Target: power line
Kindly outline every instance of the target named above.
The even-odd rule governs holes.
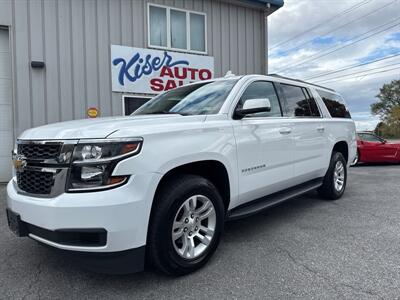
[[[365,40],[378,34],[391,29],[399,25],[400,25],[400,21],[390,26],[379,31],[362,38],[359,39],[352,42],[339,47],[331,51],[323,53],[323,54],[315,56],[316,57],[312,56],[308,59],[293,65],[289,66],[289,67],[278,70],[277,72],[280,72],[288,70],[305,63],[313,61],[338,51],[355,44]],[[370,32],[394,22],[395,21],[400,19],[396,17],[396,19],[374,28],[364,33],[359,36],[360,37]],[[334,48],[335,47],[331,47],[327,50]]]
[[[340,12],[341,13],[336,14],[327,20],[321,23],[319,23],[315,25],[307,30],[295,36],[284,41],[274,45],[267,50],[271,50],[276,48],[293,40],[298,38],[311,31],[321,26],[330,22],[338,17],[342,17],[347,14],[354,10],[358,9],[358,8],[367,4],[373,0],[364,0],[356,4],[345,10]]]
[[[335,79],[345,79],[348,77],[350,77],[356,75],[355,78],[361,77],[363,76],[367,76],[375,74],[387,72],[399,69],[400,71],[400,67],[393,68],[385,70],[377,71],[374,70],[379,70],[383,68],[389,67],[391,66],[400,65],[400,63],[394,63],[396,64],[392,64],[380,67],[380,68],[361,71],[356,72],[348,74],[341,76],[339,76],[323,80],[315,81],[311,83],[316,83],[320,84],[321,83],[325,83],[335,81],[341,81]],[[375,72],[370,73],[368,72],[373,71]]]
[[[380,71],[367,74],[361,75],[355,78],[362,77],[368,77],[368,76],[377,74],[384,73],[396,70],[399,70],[400,72],[400,67],[396,67],[396,68]],[[340,82],[344,80],[346,80],[346,78],[343,78],[343,79],[328,81],[321,83],[322,84],[331,83]]]
[[[358,36],[359,39],[339,47],[335,48],[335,46],[327,48],[326,50],[335,49],[331,51],[325,52],[323,54],[319,55],[314,55],[309,58],[296,64],[286,68],[284,68],[278,71],[279,72],[285,71],[293,68],[294,67],[301,65],[307,62],[313,61],[320,58],[335,52],[352,45],[365,40],[371,37],[395,27],[400,24],[400,23],[397,23],[389,27],[375,33],[374,33],[362,38],[361,37],[367,34],[380,28],[388,25],[399,19],[400,18],[396,18],[382,25],[380,25]]]
[[[324,79],[315,81],[312,83],[317,83],[334,80],[334,79],[341,78],[351,77],[352,76],[362,74],[359,76],[364,76],[365,74],[363,73],[369,73],[367,72],[379,70],[389,67],[400,65],[400,62],[396,63],[390,64],[373,69],[364,70],[351,73],[343,75]],[[358,76],[357,76],[355,77],[360,77]]]
[[[387,7],[399,1],[400,0],[395,0],[370,12],[353,20],[346,23],[332,30],[320,34],[320,36],[324,36],[337,31],[340,29],[345,27],[346,26],[356,22],[369,16],[374,14]],[[290,52],[298,49],[303,46],[308,44],[314,40],[314,38],[287,50],[284,52]]]
[[[344,67],[344,68],[333,71],[331,71],[324,73],[320,73],[307,78],[304,80],[308,80],[313,79],[317,77],[325,76],[341,72],[345,71],[362,66],[368,65],[373,63],[389,59],[400,56],[400,52],[393,55],[385,57],[370,61],[358,64],[355,64]]]

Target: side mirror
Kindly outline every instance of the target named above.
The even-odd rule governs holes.
[[[384,139],[383,141],[382,139],[382,144],[386,144],[387,142],[388,141]]]
[[[270,102],[268,98],[258,98],[256,99],[251,99],[245,100],[245,101],[242,108],[238,108],[235,110],[234,117],[236,119],[241,119],[245,117],[246,115],[251,114],[263,112],[267,112],[271,111],[271,106]]]

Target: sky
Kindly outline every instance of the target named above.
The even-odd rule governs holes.
[[[379,121],[379,117],[371,115],[370,105],[378,100],[376,97],[382,85],[396,79],[400,79],[400,0],[285,0],[284,7],[275,12],[268,18],[269,28],[269,72],[304,80],[332,88],[341,93],[348,105],[358,130],[373,130]],[[365,65],[336,73],[325,74],[360,64]],[[373,63],[369,63],[376,60],[380,60]]]

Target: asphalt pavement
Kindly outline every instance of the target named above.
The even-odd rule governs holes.
[[[105,299],[298,299],[400,299],[400,165],[371,165],[351,168],[346,192],[343,198],[335,202],[320,200],[315,192],[292,200],[261,214],[241,220],[227,223],[224,236],[215,255],[205,267],[196,273],[181,278],[170,278],[151,270],[133,275],[112,276],[90,273],[75,264],[67,257],[28,238],[17,238],[7,228],[5,212],[5,186],[0,186],[0,299],[84,299],[88,298]]]

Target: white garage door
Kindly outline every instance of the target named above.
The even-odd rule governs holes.
[[[12,107],[12,88],[11,65],[11,57],[9,47],[9,41],[8,30],[2,29],[0,27],[0,182],[7,182],[11,177],[11,150],[13,146]]]

